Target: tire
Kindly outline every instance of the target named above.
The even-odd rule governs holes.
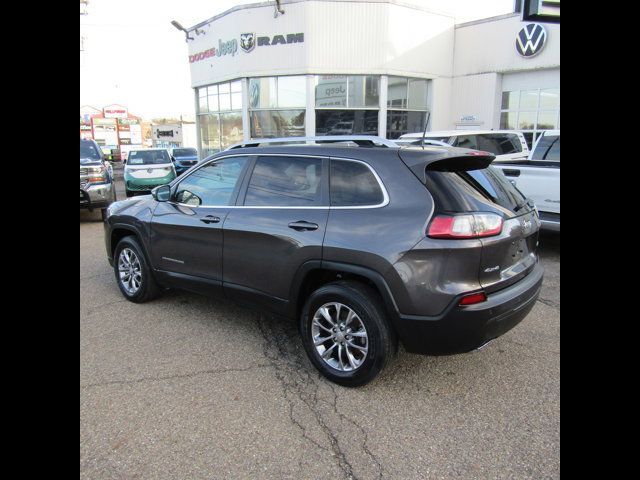
[[[135,303],[142,303],[147,302],[159,296],[161,289],[157,284],[154,277],[149,264],[137,239],[132,236],[126,236],[120,240],[115,249],[114,254],[114,273],[119,288],[124,297],[128,300]],[[126,281],[127,277],[126,274],[122,280],[121,277],[120,266],[126,267],[126,261],[128,257],[131,260],[132,268],[129,272],[134,271],[134,281]],[[125,250],[124,259],[124,263],[121,263],[121,256]],[[134,257],[129,254],[132,252]],[[137,263],[138,268],[134,267]]]
[[[129,198],[136,195],[135,194],[135,193],[131,191],[130,191],[127,189],[125,189],[125,194],[127,198]]]
[[[379,295],[373,288],[357,282],[341,281],[324,285],[311,294],[304,305],[299,323],[299,328],[305,350],[311,361],[321,374],[333,382],[346,387],[357,387],[372,381],[385,367],[396,350],[395,336],[386,319],[386,313]],[[352,311],[355,315],[343,331],[332,333],[326,329],[332,325],[321,311],[321,306],[337,325],[346,321]],[[340,303],[339,317],[342,322],[335,322],[337,311]],[[321,341],[326,336],[327,340],[316,347],[314,340]],[[328,355],[328,360],[323,359],[322,355]],[[355,335],[349,336],[350,328]]]

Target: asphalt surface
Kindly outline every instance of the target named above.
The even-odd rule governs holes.
[[[80,476],[84,479],[275,479],[356,478],[360,479],[487,478],[559,478],[559,289],[559,235],[542,235],[541,259],[546,270],[541,296],[529,316],[517,327],[477,352],[449,357],[426,357],[400,352],[379,378],[362,388],[346,389],[323,379],[307,359],[293,323],[271,318],[226,301],[215,300],[176,290],[148,304],[137,305],[123,299],[106,258],[100,212],[80,212]],[[119,181],[118,199],[125,198]]]

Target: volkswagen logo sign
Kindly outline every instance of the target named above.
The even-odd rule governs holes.
[[[524,26],[518,33],[516,39],[516,50],[519,55],[526,58],[530,58],[538,54],[544,47],[547,35],[545,28],[541,24],[532,23]]]

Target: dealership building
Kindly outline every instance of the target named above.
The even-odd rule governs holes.
[[[423,131],[426,122],[428,131],[462,129],[513,129],[523,131],[529,142],[541,131],[560,127],[560,24],[522,21],[520,12],[458,24],[452,16],[423,7],[419,2],[392,0],[282,0],[282,13],[277,12],[274,1],[240,5],[186,30],[191,78],[196,108],[198,143],[202,156],[252,138],[327,135],[366,134],[394,139],[405,133]]]

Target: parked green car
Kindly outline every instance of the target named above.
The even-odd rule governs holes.
[[[152,149],[130,150],[124,169],[125,192],[127,197],[130,197],[140,193],[147,194],[154,188],[158,186],[170,183],[176,176],[176,171],[171,157],[166,149],[162,148],[156,148]]]

